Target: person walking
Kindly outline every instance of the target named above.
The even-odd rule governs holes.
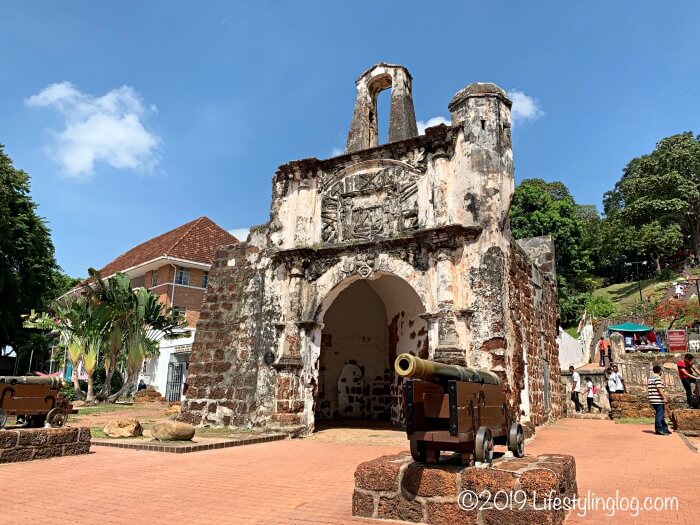
[[[602,407],[598,405],[595,401],[595,396],[597,392],[597,387],[594,386],[591,378],[586,376],[585,381],[586,381],[587,395],[586,399],[587,401],[587,410],[589,414],[594,406],[596,408],[602,413]]]
[[[570,365],[569,370],[572,374],[572,388],[571,399],[574,404],[576,412],[580,412],[583,407],[582,403],[580,402],[579,395],[581,387],[581,382],[579,373],[575,371],[574,367]]]
[[[655,434],[660,435],[670,435],[671,433],[665,420],[665,407],[668,402],[668,398],[665,392],[663,381],[660,374],[662,370],[661,366],[655,364],[653,371],[648,380],[647,391],[649,401],[655,412]]]
[[[604,336],[601,336],[597,345],[599,353],[599,366],[601,367],[605,367],[606,342]]]

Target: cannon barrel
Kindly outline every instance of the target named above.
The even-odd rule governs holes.
[[[58,376],[0,376],[0,384],[11,384],[9,385],[20,384],[49,385],[53,389],[60,389],[64,384],[62,377]]]
[[[428,360],[422,359],[407,353],[398,356],[395,361],[395,371],[399,376],[420,379],[428,381],[447,380],[457,380],[498,385],[500,384],[500,379],[495,373],[484,370],[479,370],[467,367],[455,365],[450,365]]]

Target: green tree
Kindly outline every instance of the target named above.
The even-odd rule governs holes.
[[[0,346],[11,345],[20,351],[28,338],[28,333],[22,329],[22,315],[27,314],[33,309],[44,309],[55,296],[55,286],[54,275],[58,270],[49,230],[44,220],[37,215],[36,206],[30,195],[29,174],[14,167],[10,158],[4,153],[4,147],[0,144]]]
[[[596,221],[591,209],[578,206],[564,184],[560,182],[548,183],[541,179],[525,179],[515,190],[509,216],[512,234],[516,239],[546,235],[550,235],[555,243],[560,315],[563,324],[575,321],[586,300],[586,278],[593,269],[586,240],[586,221]]]
[[[630,233],[635,242],[635,250],[655,261],[656,269],[660,269],[660,257],[672,253],[682,246],[685,240],[696,253],[700,253],[700,140],[691,133],[687,132],[665,138],[659,142],[653,152],[631,160],[625,168],[622,177],[616,184],[614,190],[605,194],[604,203],[606,217],[617,219]]]

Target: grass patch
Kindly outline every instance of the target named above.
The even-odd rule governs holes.
[[[621,424],[628,424],[647,425],[656,423],[654,418],[622,418],[620,419],[616,419],[615,422]]]
[[[78,408],[78,415],[82,416],[83,415],[95,414],[111,412],[131,409],[133,405],[113,404],[103,404],[101,405],[91,406]]]
[[[631,304],[639,302],[639,286],[636,280],[631,282],[619,283],[595,290],[592,295],[597,296],[605,297],[618,304]],[[659,299],[664,295],[670,285],[678,278],[683,276],[677,273],[670,279],[659,280],[656,278],[646,279],[641,281],[643,299],[652,298],[652,300]]]
[[[563,327],[563,330],[569,335],[576,339],[579,339],[580,335],[577,331],[578,326],[571,326],[569,327]]]

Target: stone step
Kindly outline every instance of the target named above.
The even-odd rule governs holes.
[[[607,411],[599,412],[597,410],[590,413],[586,412],[576,413],[577,412],[569,413],[566,416],[567,418],[578,419],[608,420],[610,418]]]

